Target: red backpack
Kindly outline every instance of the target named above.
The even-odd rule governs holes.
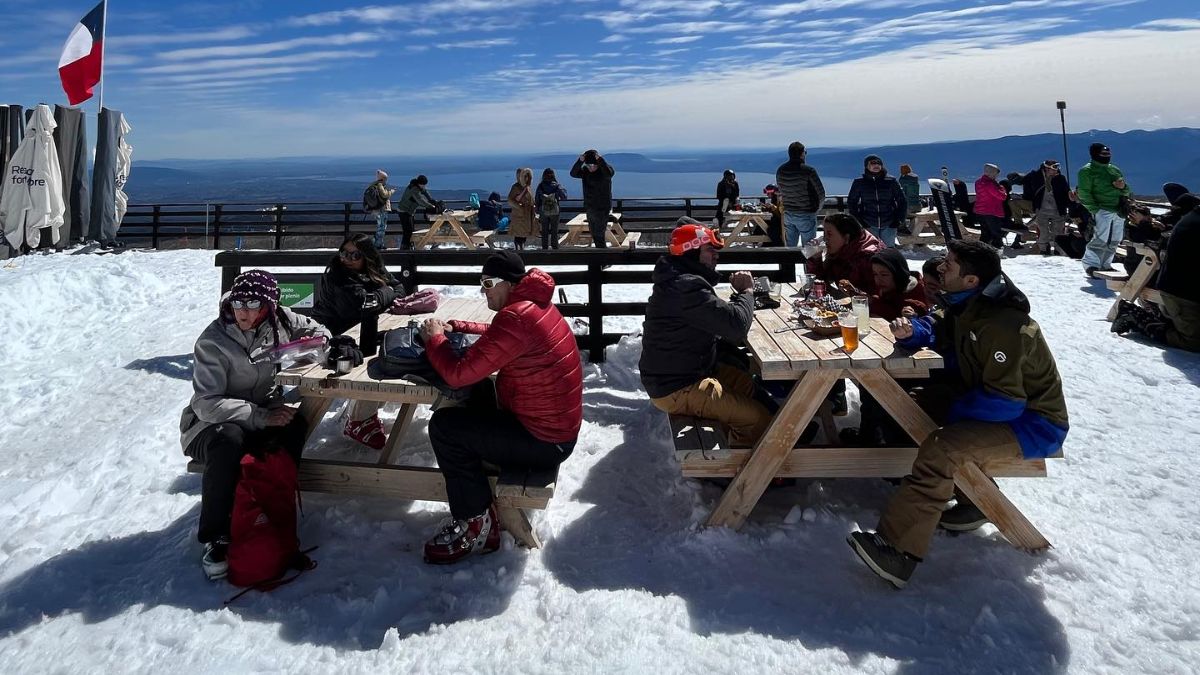
[[[230,543],[227,556],[229,567],[227,578],[233,585],[268,590],[296,578],[282,579],[288,570],[306,571],[317,565],[299,550],[296,509],[298,494],[297,466],[286,452],[278,450],[266,453],[261,459],[247,453],[241,460],[242,477],[236,488],[231,526]]]

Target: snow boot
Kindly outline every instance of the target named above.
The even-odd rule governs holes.
[[[942,513],[938,523],[938,527],[953,532],[964,532],[976,530],[990,521],[975,504],[964,499],[960,499],[955,505]]]
[[[206,543],[202,560],[202,568],[209,580],[217,580],[225,578],[228,573],[228,567],[227,555],[229,544],[228,538],[222,537],[214,541]]]
[[[473,554],[484,554],[496,551],[500,546],[500,527],[493,503],[483,514],[464,520],[453,520],[442,528],[438,533],[424,544],[424,562],[432,564],[453,564]]]
[[[896,550],[879,534],[866,532],[852,532],[847,539],[847,542],[864,563],[877,575],[899,589],[905,587],[920,560]]]
[[[386,435],[381,421],[377,414],[364,420],[358,421],[348,420],[344,429],[344,435],[375,450],[382,450],[386,443]]]

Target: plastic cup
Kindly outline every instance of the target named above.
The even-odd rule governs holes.
[[[847,353],[851,353],[857,349],[858,345],[858,331],[857,318],[853,312],[843,312],[839,314],[838,319],[841,329],[843,344],[843,350]]]

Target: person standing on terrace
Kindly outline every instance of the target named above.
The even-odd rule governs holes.
[[[414,231],[414,215],[418,208],[434,208],[434,201],[426,187],[429,181],[425,175],[419,175],[410,181],[406,187],[396,208],[402,228],[401,250],[408,250],[412,248],[412,238]]]
[[[895,178],[889,176],[881,158],[873,154],[864,158],[864,174],[853,181],[847,199],[849,213],[860,221],[865,227],[888,247],[896,247],[897,228],[905,220],[907,213],[907,201],[900,185]]]
[[[825,198],[825,189],[816,170],[805,162],[807,154],[805,146],[798,141],[790,144],[788,148],[789,159],[776,170],[776,182],[782,195],[785,245],[791,247],[796,247],[816,237],[816,220],[817,214],[823,206]]]
[[[595,149],[589,149],[579,156],[570,171],[570,175],[581,180],[583,196],[583,205],[596,248],[605,248],[608,220],[612,204],[612,180],[615,170]]]
[[[734,209],[740,197],[740,188],[735,174],[730,168],[724,171],[722,180],[718,184],[716,190],[716,197],[718,202],[716,216],[718,230],[724,225],[726,212]]]
[[[1129,199],[1132,193],[1120,169],[1111,163],[1112,154],[1109,147],[1101,143],[1093,143],[1089,149],[1091,161],[1078,171],[1077,188],[1079,200],[1095,219],[1095,227],[1083,258],[1086,276],[1090,277],[1097,271],[1110,271],[1116,248],[1124,236],[1124,217],[1120,215],[1122,198]]]
[[[387,186],[388,176],[387,172],[379,168],[376,173],[375,180],[368,189],[374,192],[372,205],[378,207],[373,211],[376,217],[377,225],[374,242],[376,248],[382,248],[387,226],[388,214],[392,209],[391,198],[395,191]]]

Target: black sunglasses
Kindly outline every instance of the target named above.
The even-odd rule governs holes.
[[[364,257],[362,253],[358,251],[354,251],[340,250],[338,254],[340,258],[346,259],[354,261],[360,260]]]

